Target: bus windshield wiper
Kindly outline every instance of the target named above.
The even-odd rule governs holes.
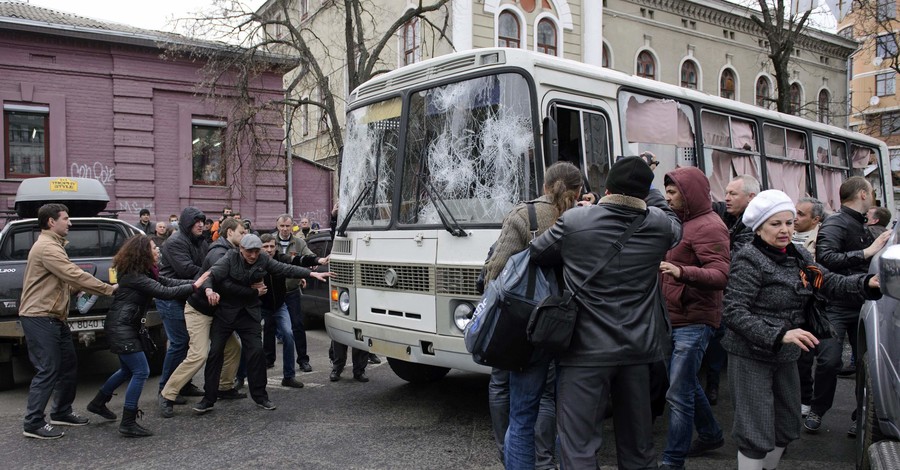
[[[342,222],[336,232],[338,236],[345,237],[346,235],[345,231],[352,217],[362,204],[362,203],[366,196],[371,190],[375,183],[374,181],[367,181]]]
[[[466,237],[468,234],[464,231],[431,183],[427,179],[423,174],[417,173],[416,175],[422,185],[425,192],[432,201],[435,206],[436,211],[445,229],[454,236],[461,237]],[[446,217],[444,213],[446,211]]]

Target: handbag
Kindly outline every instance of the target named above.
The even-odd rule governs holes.
[[[529,342],[536,347],[554,355],[562,353],[569,348],[574,331],[578,312],[577,295],[588,281],[598,275],[603,269],[621,250],[627,241],[646,218],[647,210],[635,219],[625,232],[607,249],[602,259],[584,281],[571,292],[564,290],[560,295],[552,295],[544,299],[532,312],[527,325],[526,334]]]
[[[817,266],[811,265],[801,270],[806,279],[810,282],[812,289],[812,295],[806,306],[805,312],[805,317],[806,329],[815,336],[818,340],[836,338],[837,334],[833,325],[824,313],[826,300],[820,295],[819,291],[824,281],[824,276]]]
[[[467,348],[476,363],[500,369],[518,371],[524,370],[530,363],[534,350],[526,335],[526,328],[532,311],[539,301],[557,291],[555,278],[549,271],[530,263],[530,252],[527,248],[510,257],[498,278],[490,282],[474,312],[473,319],[466,327],[464,340]],[[533,239],[537,231],[537,218],[533,203],[527,203],[530,228]]]
[[[153,340],[150,335],[149,330],[145,327],[146,318],[141,318],[141,326],[138,331],[138,337],[141,343],[144,354],[149,358],[158,352],[158,347]]]

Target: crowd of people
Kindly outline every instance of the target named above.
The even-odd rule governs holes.
[[[494,370],[490,378],[489,399],[494,436],[506,469],[555,469],[553,452],[558,442],[560,469],[595,469],[602,440],[602,420],[612,416],[619,469],[683,469],[687,460],[723,447],[726,437],[713,409],[718,400],[719,376],[726,366],[735,417],[730,434],[738,449],[736,461],[739,470],[776,469],[786,447],[802,432],[816,433],[833,403],[845,335],[855,352],[857,319],[864,300],[881,298],[878,277],[867,273],[871,258],[887,244],[890,212],[876,206],[873,186],[863,177],[850,177],[840,186],[841,209],[826,217],[823,202],[807,197],[794,202],[781,190],[763,190],[753,175],[739,175],[727,184],[724,201],[713,204],[707,177],[697,168],[678,168],[663,175],[663,192],[652,187],[654,156],[620,158],[608,172],[605,194],[583,193],[580,171],[568,161],[555,164],[545,172],[544,195],[532,202],[538,214],[538,231],[529,232],[524,204],[516,207],[504,220],[499,239],[485,265],[486,281],[497,277],[510,255],[528,248],[536,264],[556,269],[567,289],[581,285],[574,334],[568,350],[551,358],[536,350],[528,367],[519,371]],[[816,296],[826,299],[823,311],[837,335],[815,337],[809,315]],[[663,399],[668,411],[666,440],[659,455],[655,449],[651,424],[663,411]],[[609,246],[641,215],[645,219],[609,261]],[[604,272],[587,279],[595,266],[608,261]],[[698,374],[704,362],[708,371],[705,389]],[[856,412],[847,435],[856,436]]]
[[[30,438],[55,439],[65,435],[57,426],[84,426],[90,420],[73,412],[78,364],[67,320],[70,290],[113,297],[104,326],[111,352],[119,357],[120,368],[107,379],[86,408],[106,421],[120,418],[108,406],[116,390],[127,382],[119,432],[128,437],[147,437],[153,433],[140,424],[139,398],[149,375],[148,354],[165,354],[158,395],[160,415],[166,419],[175,416],[174,406],[187,403],[185,397],[203,397],[191,407],[196,415],[211,411],[217,400],[246,398],[240,377],[246,377],[250,395],[258,407],[268,410],[276,409],[266,391],[266,368],[274,366],[275,340],[264,342],[262,323],[278,329],[285,347],[283,387],[303,388],[295,376],[293,348],[300,371],[311,371],[300,310],[300,287],[304,279],[314,278],[324,282],[331,273],[314,271],[329,259],[316,256],[305,243],[310,230],[293,232],[293,218],[286,214],[277,218],[278,232],[259,236],[251,232],[250,224],[226,208],[217,224],[215,241],[210,242],[211,221],[196,207],[186,207],[179,216],[171,216],[177,230],[151,225],[148,213],[141,213],[139,225],[146,232],[127,239],[112,260],[118,283],[110,285],[93,277],[69,260],[64,247],[71,222],[65,204],[46,204],[37,211],[41,233],[28,255],[20,313],[31,362],[36,370],[29,391],[23,434]],[[155,345],[145,327],[146,313],[154,301],[169,341],[167,345]],[[190,381],[203,368],[205,381],[202,390]],[[364,359],[356,380],[366,381]],[[48,422],[44,411],[55,394]],[[333,370],[340,374],[343,364],[336,361]]]

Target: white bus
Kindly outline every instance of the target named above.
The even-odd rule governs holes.
[[[603,194],[607,172],[615,157],[652,151],[660,162],[653,185],[661,189],[665,172],[680,166],[698,166],[710,177],[713,200],[723,200],[726,183],[737,174],[755,174],[765,187],[783,190],[794,199],[814,194],[831,210],[839,208],[838,186],[849,175],[865,175],[873,184],[881,204],[894,209],[887,148],[883,142],[858,133],[691,90],[543,54],[514,49],[476,49],[435,58],[384,74],[360,86],[351,96],[340,179],[339,226],[331,255],[331,309],[324,318],[328,332],[335,341],[386,356],[395,374],[411,382],[438,380],[451,369],[488,372],[488,368],[475,363],[463,345],[463,331],[479,298],[474,284],[505,216],[519,202],[539,196],[544,168],[559,160],[569,160],[583,170],[590,190]]]

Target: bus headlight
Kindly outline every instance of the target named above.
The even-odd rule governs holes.
[[[350,310],[350,298],[349,291],[345,290],[342,290],[339,295],[338,302],[339,308],[344,314],[348,314]]]
[[[455,308],[453,312],[453,319],[456,326],[460,331],[465,331],[465,328],[472,319],[472,316],[474,311],[474,307],[471,303],[465,302],[460,302]]]

